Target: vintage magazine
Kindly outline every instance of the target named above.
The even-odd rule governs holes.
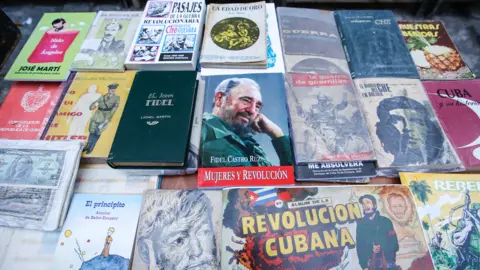
[[[441,21],[398,21],[398,24],[407,44],[408,48],[422,80],[451,80],[474,79],[475,75],[469,68],[461,57],[460,53],[451,39]]]
[[[416,79],[384,78],[370,78],[368,79],[358,79],[354,80],[372,139],[378,165],[377,173],[381,175],[396,176],[401,171],[444,172],[465,170],[442,129],[433,111],[432,106],[425,93],[420,80]]]
[[[128,50],[133,39],[143,12],[133,11],[99,11],[79,51],[75,57],[70,69],[73,71],[96,71],[121,72],[125,71],[124,64]]]
[[[207,19],[205,26],[205,35],[203,41],[200,62],[203,67],[232,68],[267,68],[267,37],[266,6],[265,2],[255,2],[251,3],[225,4],[209,4]]]
[[[291,149],[283,74],[278,73],[210,76],[206,78],[206,85],[200,149],[200,165],[198,171],[198,177],[197,186],[201,188],[219,188],[230,186],[284,185],[294,183],[293,163]]]
[[[458,80],[456,81],[437,81],[423,82],[424,87],[441,124],[446,134],[464,165],[467,170],[480,170],[480,92],[480,80]]]
[[[180,190],[150,190],[145,192],[138,225],[132,267],[136,270],[169,269],[220,269],[220,255],[222,216],[222,191]]]
[[[70,72],[70,66],[82,43],[95,17],[95,12],[85,13],[78,12],[74,13],[44,13],[30,37],[5,77],[5,80],[20,81],[66,81]]]
[[[82,157],[89,158],[92,162],[96,159],[105,160],[109,153],[130,89],[131,85],[136,73],[135,71],[127,71],[123,73],[100,73],[78,72],[62,102],[43,140],[78,140],[86,142]]]
[[[406,187],[398,185],[388,186],[364,186],[285,188],[264,187],[224,189],[223,194],[223,223],[221,257],[222,269],[393,269],[430,270],[434,269],[421,227],[411,193]]]
[[[409,187],[415,200],[419,216],[435,266],[437,270],[464,269],[480,269],[480,251],[479,247],[480,235],[480,174],[435,174],[413,173],[401,173],[400,177],[403,184]]]
[[[199,49],[201,42],[206,8],[204,0],[171,0],[165,1],[153,0],[147,2],[143,14],[142,18],[133,38],[125,63],[126,69],[145,70],[196,70],[199,53]]]

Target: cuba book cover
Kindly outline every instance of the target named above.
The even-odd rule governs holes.
[[[49,82],[38,83],[34,82],[15,82],[12,86],[0,109],[0,138],[5,139],[25,139],[36,140],[40,139],[60,100],[65,89],[65,83]]]
[[[130,89],[133,80],[135,76],[135,71],[127,71],[124,73],[93,73],[81,72],[77,73],[75,78],[69,88],[43,140],[81,140],[85,142],[82,157],[89,158],[97,158],[106,159],[109,153]]]
[[[142,201],[142,195],[117,195],[95,194],[74,194],[67,218],[62,230],[55,252],[55,257],[50,269],[54,270],[77,269],[107,269],[128,270],[133,249],[136,229]]]
[[[437,270],[458,269],[463,269],[467,270],[480,269],[480,174],[436,174],[414,173],[400,173],[401,183],[408,186],[413,194],[417,206],[417,210],[434,263]]]
[[[480,93],[480,80],[459,80],[457,81],[435,81],[423,82],[424,87],[442,126],[450,140],[458,155],[467,170],[480,170]]]
[[[462,58],[458,50],[448,34],[442,22],[438,21],[398,21],[399,26],[404,37],[413,60],[418,70],[422,80],[444,80],[467,79],[475,79],[475,74],[471,71]]]
[[[292,155],[290,142],[284,81],[282,73],[265,73],[263,74],[247,74],[239,76],[228,75],[214,76],[207,77],[204,104],[200,150],[200,166],[198,170],[198,180],[197,185],[200,187],[219,188],[226,186],[277,185],[294,183]]]
[[[141,210],[136,237],[132,268],[136,270],[172,269],[188,269],[215,270],[220,269],[220,254],[222,219],[222,191],[204,191],[198,190],[149,190],[144,193],[143,205]]]
[[[223,194],[223,208],[222,253],[221,269],[310,269],[314,270],[327,269],[389,269],[434,270],[432,262],[416,210],[412,196],[408,188],[400,185],[388,186],[360,186],[293,188],[279,188],[269,187],[224,189]]]
[[[4,80],[35,81],[65,81],[69,74],[71,64],[89,30],[90,26],[94,19],[96,13],[45,13],[39,22],[25,45],[13,64]]]

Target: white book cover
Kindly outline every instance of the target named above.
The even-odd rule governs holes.
[[[112,195],[90,194],[76,194],[73,198],[70,209],[56,248],[54,261],[50,270],[81,269],[107,269],[128,270],[133,247],[136,229],[142,201],[142,195]]]
[[[255,2],[246,4],[212,4],[208,5],[208,16],[205,27],[205,36],[203,42],[202,52],[200,61],[202,65],[209,63],[215,64],[222,63],[244,63],[267,62],[267,48],[266,11],[265,2]]]
[[[283,59],[278,25],[276,12],[274,3],[266,3],[267,29],[267,69],[242,69],[208,68],[201,68],[201,76],[226,75],[242,74],[261,73],[285,73],[285,67]]]
[[[155,65],[181,65],[186,69],[195,70],[199,52],[198,52],[201,40],[206,7],[204,1],[186,0],[173,0],[169,1],[148,1],[145,8],[142,19],[135,34],[127,56],[126,65],[127,69],[148,69],[153,70]],[[165,67],[157,69],[167,69]]]

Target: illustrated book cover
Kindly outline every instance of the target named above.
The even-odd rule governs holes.
[[[136,235],[132,269],[141,270],[164,269],[205,269],[209,270],[220,269],[220,254],[222,219],[222,191],[180,190],[150,190],[145,192]]]
[[[107,269],[128,270],[133,249],[136,229],[142,201],[142,195],[117,195],[95,194],[74,194],[67,218],[62,230],[55,252],[55,257],[50,269],[54,270],[75,269]]]
[[[219,188],[227,186],[246,186],[294,184],[293,165],[288,123],[288,116],[283,75],[279,73],[266,73],[264,74],[226,75],[207,77],[206,82],[200,151],[200,165],[198,171],[198,187],[207,188]]]
[[[122,115],[132,82],[135,76],[135,71],[127,71],[123,73],[102,73],[78,72],[70,86],[58,110],[43,139],[46,140],[78,140],[86,142],[82,157],[93,162],[106,160]]]
[[[40,139],[50,121],[54,116],[57,106],[66,90],[66,83],[52,82],[45,82],[41,83],[33,82],[15,82],[12,85],[0,109],[0,138],[5,139],[27,139],[36,140]]]
[[[173,0],[163,1],[153,0],[146,3],[142,18],[133,38],[127,57],[125,64],[127,69],[145,70],[195,70],[199,54],[199,48],[202,40],[203,26],[205,19],[206,6],[204,0]]]
[[[223,220],[221,258],[221,269],[393,269],[430,270],[434,269],[412,196],[408,188],[400,185],[374,186],[363,186],[285,188],[265,187],[224,189],[223,194]]]
[[[79,51],[76,55],[70,69],[73,71],[94,71],[117,72],[124,72],[124,63],[131,43],[134,38],[139,23],[142,16],[142,12],[136,11],[99,11]]]
[[[201,55],[200,62],[203,67],[232,68],[267,68],[268,63],[267,50],[267,36],[266,5],[264,1],[260,2],[227,4],[209,4]]]
[[[391,11],[387,10],[343,10],[334,12],[336,21],[350,69],[352,78],[389,77],[418,79],[419,75],[416,67],[411,57],[401,32]]]
[[[107,163],[114,168],[180,168],[187,163],[188,152],[196,92],[196,71],[139,71],[136,76],[130,92],[123,116],[120,123],[108,158]],[[161,82],[161,87],[153,82]]]
[[[400,173],[401,183],[410,188],[416,203],[417,210],[427,243],[431,253],[433,261],[437,270],[462,269],[480,269],[480,264],[478,258],[480,254],[478,247],[480,236],[479,232],[480,224],[480,174],[437,174],[415,173]]]
[[[95,17],[96,13],[77,13],[45,13],[40,20],[20,53],[15,60],[9,71],[5,77],[5,80],[20,81],[65,81],[69,75],[72,62],[89,30],[91,24]]]
[[[266,3],[266,12],[267,34],[267,68],[249,69],[237,69],[217,68],[213,68],[201,67],[201,76],[224,75],[242,74],[255,73],[263,73],[267,72],[272,73],[285,73],[285,69],[284,62],[282,54],[282,46],[281,44],[276,12],[274,3]]]
[[[422,80],[439,80],[474,79],[475,75],[466,64],[462,58],[460,53],[447,32],[441,21],[398,21],[398,24],[407,44],[408,48]]]
[[[459,80],[457,81],[437,81],[423,82],[427,95],[431,102],[439,121],[456,152],[467,170],[480,170],[480,92],[480,80]]]
[[[403,171],[442,172],[457,171],[465,170],[463,166],[440,125],[421,83],[419,79],[381,78],[370,78],[368,79],[358,79],[354,80],[360,101],[372,139],[377,161],[377,171],[378,175],[398,176],[398,172]]]

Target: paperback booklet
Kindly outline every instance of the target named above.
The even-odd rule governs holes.
[[[125,59],[131,42],[134,38],[138,25],[142,16],[142,12],[132,11],[99,11],[79,51],[76,55],[70,69],[73,71],[95,71],[118,72],[123,72]]]
[[[412,196],[408,188],[400,185],[388,186],[357,186],[293,188],[241,188],[227,189],[223,191],[223,221],[221,258],[221,269],[426,269],[434,269],[421,227]]]
[[[434,263],[437,270],[450,269],[479,269],[480,265],[478,244],[480,237],[479,231],[480,221],[479,211],[480,207],[480,174],[435,174],[413,173],[400,173],[401,183],[410,188],[416,203],[417,210]]]
[[[265,1],[259,2],[236,4],[209,4],[207,20],[205,26],[205,35],[203,41],[200,62],[203,67],[232,68],[267,68],[267,33],[266,10]]]
[[[480,80],[460,80],[458,81],[439,81],[423,82],[426,91],[441,124],[462,162],[467,170],[480,170],[480,93],[477,92],[480,90]]]
[[[439,80],[474,79],[475,76],[465,63],[462,58],[458,50],[448,34],[442,22],[438,21],[398,21],[399,26],[407,44],[408,48],[422,80]]]
[[[441,128],[435,115],[432,107],[419,79],[382,78],[370,78],[368,79],[358,79],[354,80],[369,130],[372,137],[373,145],[377,160],[377,171],[379,175],[398,176],[398,171],[444,172],[464,170],[464,167],[457,156],[444,132]]]
[[[277,14],[275,10],[275,3],[266,3],[266,11],[267,33],[267,69],[260,68],[256,69],[237,69],[215,68],[211,68],[201,67],[201,76],[224,75],[242,74],[255,73],[263,73],[267,72],[272,73],[285,73],[285,68],[284,63],[282,55],[282,49],[279,32],[277,18]]]
[[[43,139],[46,140],[78,140],[86,142],[82,157],[88,159],[84,161],[105,161],[110,150],[120,119],[122,115],[132,82],[135,76],[135,71],[127,71],[123,73],[98,73],[78,72],[70,86],[58,110]]]
[[[222,219],[222,191],[180,190],[150,190],[145,192],[138,225],[132,267],[136,270],[169,269],[220,269],[220,254]]]
[[[25,45],[13,64],[6,76],[4,80],[23,81],[64,81],[68,78],[70,71],[70,66],[84,39],[94,18],[96,13],[45,13],[42,17]]]
[[[115,195],[93,194],[74,194],[67,219],[63,227],[55,252],[55,257],[50,269],[54,270],[75,269],[109,269],[128,270],[132,253],[137,225],[142,199],[142,195]]]
[[[36,140],[40,139],[50,121],[54,116],[58,104],[62,98],[66,90],[66,83],[48,82],[39,83],[35,82],[15,82],[12,85],[0,109],[0,139],[25,139]]]
[[[211,76],[206,78],[206,85],[200,149],[200,166],[198,170],[198,187],[205,188],[218,188],[229,186],[284,185],[294,183],[293,163],[291,150],[283,75],[279,73],[267,73],[263,74],[256,74]]]
[[[205,16],[206,9],[204,0],[197,1],[193,0],[179,0],[161,1],[153,0],[147,2],[142,18],[136,32],[129,50],[125,64],[127,69],[146,70],[195,70],[197,63]]]
[[[403,37],[392,12],[387,10],[343,10],[339,11],[335,11],[335,17],[350,69],[352,78],[386,77],[407,78],[411,78],[418,79],[419,75],[405,43]]]

